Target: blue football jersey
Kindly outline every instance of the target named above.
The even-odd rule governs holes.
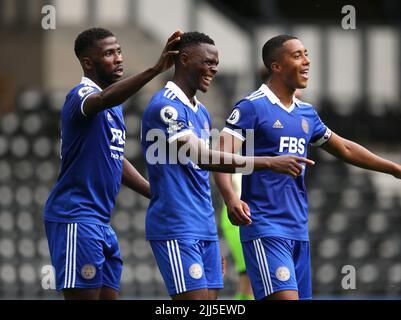
[[[255,156],[269,156],[290,155],[307,157],[307,145],[319,146],[326,142],[331,137],[331,132],[323,123],[316,112],[313,106],[295,99],[291,107],[286,108],[269,88],[263,84],[259,89],[240,101],[235,105],[231,114],[226,121],[225,131],[244,141],[241,153],[246,154],[248,149],[253,151]],[[250,208],[252,221],[251,225],[240,227],[241,240],[246,241],[268,236],[277,236],[294,240],[308,241],[308,203],[304,178],[305,170],[295,179],[288,175],[278,173],[268,170],[263,170],[242,176],[242,193],[241,198]]]
[[[124,157],[125,133],[126,129],[124,124],[122,106],[120,105],[89,116],[85,115],[82,108],[85,99],[92,94],[102,90],[94,82],[87,78],[83,77],[81,83],[70,91],[67,96],[61,112],[61,170],[55,186],[51,192],[45,206],[44,213],[44,219],[48,221],[61,222],[84,222],[105,225],[109,224],[111,212],[115,204],[115,198],[119,191],[122,177],[122,165]]]
[[[194,134],[208,145],[210,136],[211,120],[209,113],[205,107],[195,98],[196,106],[192,105],[186,95],[175,83],[170,81],[165,87],[153,96],[144,113],[142,119],[141,142],[146,160],[152,196],[147,212],[146,223],[146,236],[148,240],[183,239],[188,238],[203,240],[217,240],[217,231],[211,197],[209,178],[209,172],[201,169],[184,155],[180,164],[177,159],[177,150],[173,147],[177,144],[171,142],[188,134]],[[188,163],[181,163],[185,158]]]

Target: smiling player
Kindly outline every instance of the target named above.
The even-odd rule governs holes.
[[[337,135],[324,125],[311,104],[300,101],[294,97],[296,89],[306,88],[309,77],[310,60],[306,49],[300,40],[290,35],[281,35],[268,40],[263,47],[262,57],[268,73],[266,83],[236,104],[221,135],[220,150],[235,153],[242,147],[244,155],[247,142],[244,130],[254,130],[254,156],[271,156],[294,155],[306,158],[308,145],[316,146],[349,163],[367,169],[390,174],[401,179],[401,166],[390,161],[380,158],[359,145]],[[232,187],[231,177],[227,174],[215,173],[215,180],[224,198],[232,224],[241,225],[240,232],[247,272],[251,280],[255,299],[312,299],[310,257],[308,231],[308,205],[304,180],[305,169],[303,169],[294,177],[271,171],[262,171],[242,176],[242,202]]]

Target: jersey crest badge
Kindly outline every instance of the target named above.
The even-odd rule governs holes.
[[[309,125],[307,120],[303,118],[301,124],[302,124],[302,128],[305,133],[308,134],[309,130]]]

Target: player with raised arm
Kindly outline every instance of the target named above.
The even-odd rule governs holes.
[[[160,58],[155,66],[135,75],[122,80],[123,72],[123,63],[122,50],[115,36],[108,30],[101,28],[91,28],[80,33],[75,41],[74,51],[81,64],[84,76],[79,84],[72,89],[68,94],[61,112],[61,170],[56,184],[50,194],[44,209],[45,228],[48,241],[51,260],[56,272],[56,290],[62,290],[65,299],[116,299],[118,295],[122,266],[117,237],[110,225],[110,218],[121,183],[148,198],[151,196],[149,184],[124,156],[125,132],[122,103],[157,75],[170,67],[177,52],[171,49],[179,41],[180,31],[175,32],[168,40]]]
[[[306,157],[308,145],[319,147],[348,163],[367,169],[390,174],[401,179],[401,166],[377,156],[358,144],[340,137],[324,125],[312,105],[296,99],[294,95],[297,88],[306,88],[309,77],[310,60],[306,49],[300,40],[295,37],[287,35],[279,35],[265,42],[262,55],[268,74],[267,81],[258,89],[237,103],[228,119],[220,138],[220,151],[236,153],[241,147],[244,152],[247,142],[244,132],[249,129],[254,130],[254,152],[256,156],[271,156],[294,155]],[[303,169],[301,174],[295,178],[272,171],[262,171],[243,176],[241,201],[233,189],[230,175],[215,172],[215,181],[225,201],[231,222],[236,225],[241,225],[240,231],[247,271],[252,283],[253,291],[256,299],[312,299],[310,256],[308,230],[308,206]]]

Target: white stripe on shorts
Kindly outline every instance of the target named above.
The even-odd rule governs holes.
[[[75,288],[76,272],[75,273],[76,266],[76,253],[77,231],[77,223],[73,224],[68,224],[67,227],[66,251],[65,277],[64,288]]]
[[[177,240],[170,240],[172,241],[167,241],[168,252],[169,256],[170,264],[172,270],[173,276],[176,292],[178,294],[185,292],[186,290],[182,266],[182,263]]]
[[[253,240],[256,256],[259,268],[259,271],[261,276],[265,294],[267,296],[272,294],[273,290],[270,277],[269,270],[266,258],[265,251],[264,253],[262,242],[261,244],[261,239],[255,239],[257,240]]]
[[[264,264],[266,267],[268,279],[268,283],[270,286],[270,294],[272,294],[274,293],[272,285],[272,281],[271,280],[269,268],[267,260],[266,253],[263,247],[261,239],[259,237],[258,241],[260,245],[262,257]]]
[[[182,264],[182,260],[180,254],[180,252],[178,244],[178,240],[174,240],[175,242],[177,253],[178,258],[179,266],[181,277],[183,288],[183,292],[186,292],[186,287],[185,282],[183,269]]]

